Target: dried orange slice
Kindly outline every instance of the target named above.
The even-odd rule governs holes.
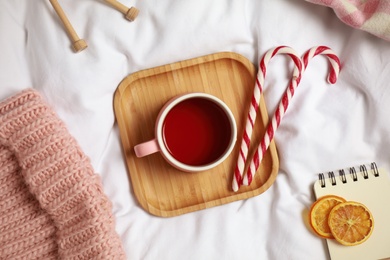
[[[335,206],[331,211],[329,215],[328,224],[331,232],[335,239],[340,243],[344,245],[350,246],[357,245],[362,243],[368,239],[372,233],[374,226],[374,220],[372,215],[368,208],[364,205],[357,202],[349,201]]]
[[[309,222],[311,226],[315,233],[321,237],[326,238],[333,238],[333,236],[328,225],[328,220],[329,214],[334,207],[339,204],[346,201],[344,198],[338,196],[332,195],[327,195],[318,199],[311,207],[309,214]]]

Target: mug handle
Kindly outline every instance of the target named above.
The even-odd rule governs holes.
[[[159,145],[158,144],[157,139],[152,139],[152,140],[136,145],[134,148],[135,153],[137,157],[143,157],[154,153],[160,151]]]

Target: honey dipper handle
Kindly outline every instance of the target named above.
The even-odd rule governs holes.
[[[72,42],[72,46],[76,52],[78,52],[86,48],[87,46],[86,42],[82,39],[79,38],[72,25],[68,19],[62,8],[58,2],[57,0],[49,0],[57,14],[61,20],[67,32],[70,37]]]
[[[111,5],[116,9],[125,15],[126,19],[131,20],[129,21],[134,21],[135,19],[138,15],[139,11],[137,8],[133,7],[129,8],[121,3],[115,0],[105,0],[107,3]]]

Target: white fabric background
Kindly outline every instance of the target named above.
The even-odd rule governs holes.
[[[73,53],[69,39],[60,21],[48,1],[0,0],[0,100],[8,97],[23,89],[31,87],[40,91],[50,103],[89,157],[96,171],[101,175],[106,193],[112,201],[118,229],[129,259],[328,259],[325,241],[314,236],[307,226],[305,220],[308,209],[313,201],[312,185],[319,172],[375,161],[381,166],[389,169],[390,124],[389,120],[390,102],[390,46],[388,42],[347,26],[337,19],[332,10],[300,0],[278,0],[266,1],[244,0],[189,0],[185,1],[171,0],[120,0],[126,6],[136,6],[140,11],[138,18],[131,24],[117,11],[103,1],[93,0],[58,0],[79,36],[88,42],[89,47],[81,53]],[[340,57],[342,68],[338,82],[331,86],[326,83],[329,62],[323,57],[316,57],[310,63],[275,137],[280,160],[280,170],[275,183],[268,191],[257,197],[171,218],[163,218],[152,216],[140,208],[133,194],[122,152],[119,134],[113,110],[113,94],[121,80],[129,74],[144,69],[222,51],[232,51],[241,54],[256,64],[265,52],[278,45],[289,45],[301,54],[313,46],[324,45],[331,47]],[[291,75],[291,62],[286,56],[278,55],[269,63],[264,94],[270,116],[274,111]]]

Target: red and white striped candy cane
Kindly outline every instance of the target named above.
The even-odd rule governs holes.
[[[293,49],[287,46],[279,46],[268,51],[263,57],[260,62],[255,86],[245,127],[242,140],[240,151],[238,158],[237,164],[235,168],[232,186],[233,191],[237,191],[242,183],[242,178],[248,152],[250,145],[250,141],[256,117],[260,102],[260,98],[263,91],[264,80],[265,78],[267,66],[271,58],[278,54],[285,54],[291,57],[294,62],[295,66],[299,68],[300,71],[294,70],[293,78],[299,78],[300,72],[302,68],[302,62],[300,58]]]
[[[252,181],[267,149],[274,136],[274,133],[279,125],[281,119],[285,113],[288,107],[290,101],[294,94],[295,90],[299,83],[302,77],[298,77],[296,80],[292,80],[288,88],[284,94],[278,108],[277,108],[271,122],[268,126],[264,137],[254,155],[247,172],[244,176],[243,181],[243,185],[249,185]],[[318,46],[310,49],[303,55],[302,59],[303,63],[303,67],[302,72],[307,66],[309,61],[315,56],[320,54],[325,55],[328,59],[330,63],[331,67],[330,72],[328,76],[328,82],[332,84],[336,83],[340,70],[340,63],[339,59],[335,53],[328,47],[324,46]],[[295,72],[300,69],[297,67]]]

